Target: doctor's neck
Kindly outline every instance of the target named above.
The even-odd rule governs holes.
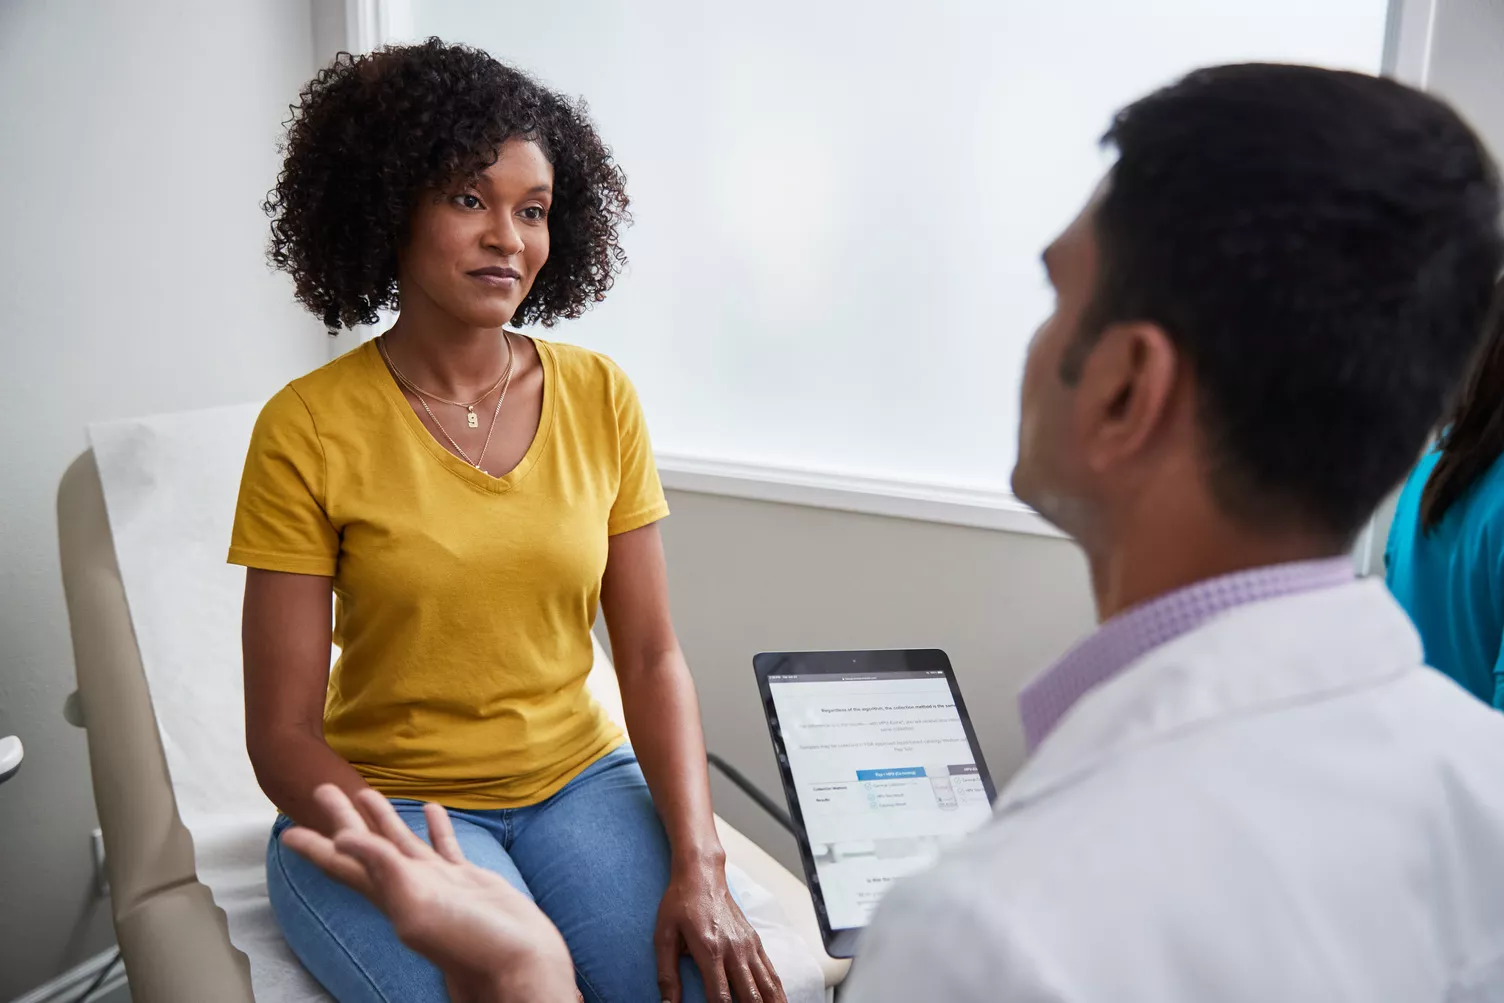
[[[1339,556],[1349,552],[1351,541],[1294,526],[1256,527],[1224,513],[1206,492],[1180,490],[1172,497],[1143,498],[1125,510],[1103,516],[1097,523],[1097,531],[1078,538],[1087,556],[1099,621],[1104,621],[1144,602],[1212,578],[1266,566]]]

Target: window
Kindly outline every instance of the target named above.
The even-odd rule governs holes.
[[[1115,109],[1196,65],[1245,60],[1299,61],[1378,72],[1385,43],[1386,0],[1080,0],[914,4],[897,0],[767,0],[753,5],[688,0],[623,0],[523,5],[464,0],[409,0],[391,20],[396,34],[472,43],[589,102],[599,128],[628,174],[636,223],[624,236],[631,265],[606,303],[552,335],[607,352],[630,373],[641,393],[663,464],[791,471],[1006,497],[1015,444],[1018,388],[1025,345],[1051,304],[1037,253],[1074,214],[1110,162],[1095,144]]]

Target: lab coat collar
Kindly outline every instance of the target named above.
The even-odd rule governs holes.
[[[1421,642],[1407,616],[1377,579],[1365,579],[1351,584],[1241,606],[1152,651],[1080,700],[1028,761],[996,802],[996,814],[1008,813],[1086,777],[1113,760],[1148,745],[1234,718],[1318,700],[1385,681],[1423,665]]]

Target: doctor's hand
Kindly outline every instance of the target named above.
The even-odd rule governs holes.
[[[401,941],[433,962],[445,974],[455,1003],[571,1003],[577,999],[572,961],[561,935],[537,906],[498,875],[466,862],[446,813],[439,805],[424,805],[432,847],[407,827],[386,799],[372,789],[360,790],[354,802],[336,786],[322,785],[314,797],[337,823],[333,839],[307,828],[293,827],[282,834],[285,845],[365,896],[388,917]]]
[[[680,1003],[682,992],[679,974],[679,960],[686,951],[701,971],[708,1003],[787,1003],[782,985],[763,949],[759,937],[729,893],[722,865],[707,865],[700,867],[675,867],[659,911],[655,939],[659,984],[665,1003]]]

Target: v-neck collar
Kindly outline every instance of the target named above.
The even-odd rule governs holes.
[[[543,391],[538,427],[527,450],[512,470],[498,477],[472,466],[446,448],[420,420],[385,363],[373,338],[360,347],[370,375],[385,399],[396,409],[402,422],[434,459],[448,471],[483,490],[495,493],[505,493],[516,488],[536,464],[547,442],[553,425],[557,399],[557,365],[550,345],[538,339],[529,339],[535,347],[543,373]]]

